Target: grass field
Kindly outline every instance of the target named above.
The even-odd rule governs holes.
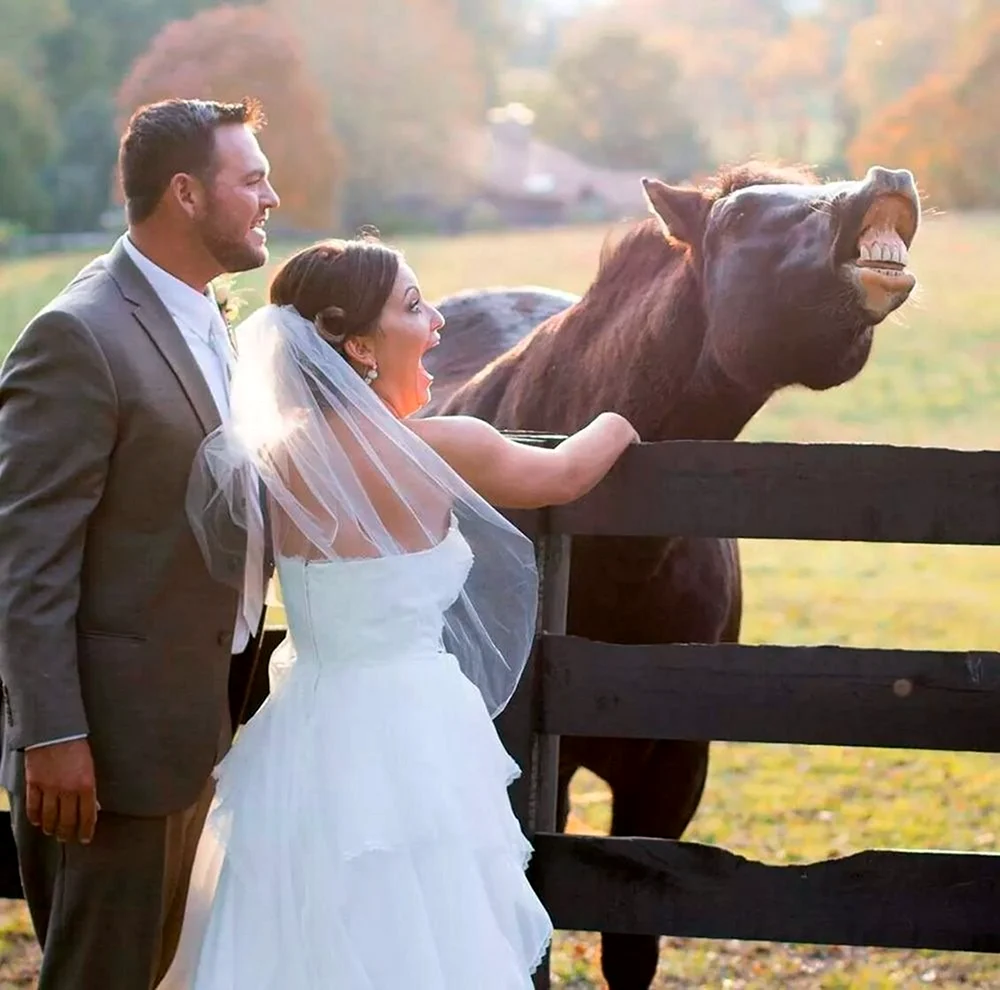
[[[771,862],[807,861],[873,847],[996,850],[1000,844],[1000,761],[988,756],[783,746],[715,745],[706,797],[687,835]],[[855,383],[825,394],[790,391],[772,402],[744,434],[749,439],[831,440],[981,448],[1000,445],[1000,299],[988,273],[1000,255],[1000,216],[939,216],[928,220],[911,254],[922,288],[903,313],[880,329],[870,366]],[[746,603],[743,641],[991,650],[1000,642],[1000,553],[990,548],[937,548],[744,541]],[[889,987],[1000,987],[1000,960],[985,956],[665,939],[657,988],[716,987],[740,990],[775,987],[870,990]],[[469,286],[528,282],[581,291],[594,271],[604,230],[574,230],[405,242],[409,256],[431,297]],[[21,326],[86,259],[66,256],[0,264],[0,350],[7,346]],[[554,959],[559,987],[575,990],[600,986],[596,937],[565,932],[557,943]],[[31,986],[32,955],[23,948],[29,927],[17,909],[9,912],[7,961],[0,961],[0,987]],[[606,794],[600,782],[581,773],[575,783],[572,831],[602,831],[609,821]],[[238,282],[252,304],[259,300],[266,272]]]

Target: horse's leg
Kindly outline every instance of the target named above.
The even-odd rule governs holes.
[[[611,834],[615,836],[636,836],[675,839],[680,837],[696,812],[704,789],[708,766],[709,746],[708,742],[623,740],[609,741],[616,749],[617,773],[609,775],[613,796]],[[602,971],[610,990],[647,990],[654,979],[658,963],[659,936],[602,933]]]
[[[679,539],[675,541],[588,539],[574,539],[574,570],[570,602],[570,632],[592,640],[623,643],[709,643],[738,640],[742,603],[738,549],[733,541]],[[574,738],[571,743],[580,763],[604,779],[612,790],[612,834],[679,839],[697,810],[704,789],[708,764],[709,742],[596,739]],[[659,937],[602,933],[602,970],[610,990],[647,990],[654,978],[658,960]],[[639,587],[626,579],[648,574]]]

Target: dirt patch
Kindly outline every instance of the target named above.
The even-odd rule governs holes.
[[[27,990],[36,986],[40,960],[40,953],[26,908],[22,902],[0,900],[0,990]]]

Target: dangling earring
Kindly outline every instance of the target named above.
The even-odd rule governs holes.
[[[364,376],[364,381],[367,385],[371,386],[378,377],[377,365],[373,365],[368,368]]]

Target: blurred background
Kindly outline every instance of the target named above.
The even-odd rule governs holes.
[[[237,99],[250,92],[263,100],[273,121],[264,138],[286,204],[275,219],[285,231],[312,232],[375,223],[387,232],[452,231],[611,219],[642,210],[637,177],[644,173],[672,180],[695,178],[723,162],[757,155],[813,164],[827,177],[860,172],[873,160],[907,164],[920,174],[923,190],[940,207],[990,207],[1000,201],[1000,132],[985,126],[988,102],[1000,79],[1000,14],[993,0],[422,0],[272,0],[223,4],[194,0],[0,0],[0,244],[35,234],[92,232],[121,226],[112,172],[120,125],[139,104],[169,95]]]

